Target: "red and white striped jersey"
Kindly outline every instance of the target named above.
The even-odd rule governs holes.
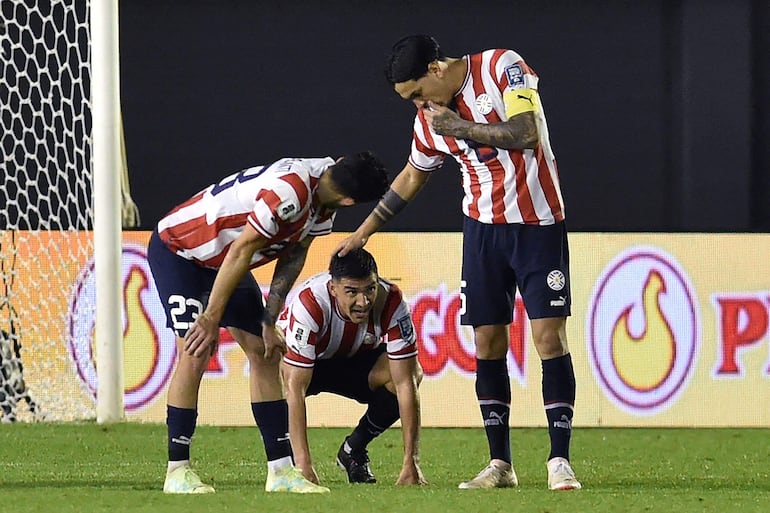
[[[368,322],[357,324],[343,317],[334,298],[330,294],[328,285],[331,280],[330,274],[326,272],[314,276],[305,281],[291,301],[284,309],[277,323],[286,333],[287,351],[283,358],[286,363],[299,367],[312,368],[317,359],[348,358],[360,352],[376,348],[382,343],[386,343],[389,358],[396,359],[415,357],[417,353],[416,336],[410,312],[399,288],[383,279],[379,280],[379,293],[385,296],[377,298],[369,316]]]
[[[555,158],[550,145],[545,115],[541,103],[536,115],[540,143],[536,149],[516,150],[505,150],[450,136],[438,136],[428,125],[420,108],[415,119],[413,138],[409,162],[419,170],[430,172],[440,168],[446,155],[452,155],[460,165],[464,192],[462,208],[465,215],[480,222],[490,224],[506,224],[517,223],[547,225],[564,220],[564,207]],[[478,123],[497,123],[508,120],[503,94],[516,89],[530,89],[537,92],[539,78],[516,51],[501,49],[493,49],[466,56],[468,67],[464,83],[455,96],[456,110],[461,118]]]
[[[321,236],[331,233],[335,212],[313,207],[313,194],[324,171],[335,162],[331,157],[311,159],[299,159],[285,158],[268,165],[249,168],[229,176],[203,190],[168,213],[157,225],[160,237],[172,251],[186,259],[193,260],[205,267],[219,268],[231,244],[241,233],[247,222],[269,241],[268,245],[254,253],[251,262],[251,268],[260,266],[276,258],[290,245],[308,236]]]

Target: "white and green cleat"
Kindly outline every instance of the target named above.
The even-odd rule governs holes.
[[[164,493],[169,494],[197,494],[214,493],[215,489],[210,485],[203,483],[199,477],[190,467],[185,465],[177,468],[171,472],[167,474],[163,489]]]
[[[300,469],[290,465],[276,472],[269,471],[266,482],[265,489],[268,492],[282,492],[306,494],[313,493],[317,494],[330,492],[329,488],[318,485],[304,478]]]

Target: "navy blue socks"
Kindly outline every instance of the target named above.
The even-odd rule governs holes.
[[[545,409],[548,422],[548,428],[551,445],[549,460],[555,457],[562,457],[569,460],[569,453],[576,385],[570,353],[560,357],[542,361],[543,376],[542,381],[542,390]]]
[[[168,447],[168,459],[170,462],[188,460],[190,459],[190,447],[192,438],[196,427],[197,413],[197,409],[191,409],[179,408],[167,405]]]
[[[255,403],[251,403],[253,416],[260,431],[263,439],[267,460],[272,461],[287,457],[291,457],[292,453],[288,431],[288,407],[285,399],[280,400]]]
[[[476,392],[490,449],[490,458],[511,462],[511,455],[509,433],[509,424],[511,393],[509,377],[505,359],[495,360],[485,360],[477,359]]]

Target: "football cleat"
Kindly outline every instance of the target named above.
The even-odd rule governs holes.
[[[569,461],[561,457],[557,457],[547,461],[548,477],[548,486],[550,490],[572,490],[581,489],[582,485],[576,478],[575,474],[570,465]]]
[[[197,474],[188,466],[184,465],[179,467],[167,474],[163,489],[164,493],[171,494],[197,494],[214,493],[215,489],[210,485],[203,483]]]
[[[316,484],[304,478],[300,469],[291,465],[289,465],[275,472],[269,470],[266,482],[265,489],[268,492],[283,492],[304,494],[315,493],[329,493],[330,489]]]
[[[468,481],[460,483],[458,488],[463,489],[485,489],[514,487],[518,485],[518,479],[512,466],[504,467],[491,463],[482,470],[472,479]]]
[[[366,449],[352,451],[349,453],[345,451],[345,443],[344,441],[337,454],[337,463],[339,467],[346,471],[350,483],[376,483],[376,479],[371,471],[368,453]]]

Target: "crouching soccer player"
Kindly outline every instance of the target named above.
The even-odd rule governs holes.
[[[161,301],[166,311],[168,325],[176,333],[178,361],[168,391],[168,466],[163,491],[172,494],[212,493],[215,489],[202,481],[190,466],[190,450],[198,412],[198,391],[211,355],[216,348],[220,327],[226,327],[248,357],[251,407],[254,419],[261,433],[268,462],[268,475],[265,487],[267,492],[324,493],[329,489],[307,481],[293,464],[288,434],[288,414],[280,379],[281,353],[286,351],[283,333],[274,325],[287,295],[303,267],[309,246],[315,237],[330,234],[337,209],[380,198],[387,186],[386,171],[379,160],[368,151],[339,158],[282,159],[271,164],[247,169],[211,185],[174,209],[161,220],[149,243],[148,258]],[[259,287],[249,270],[272,261],[276,261],[266,305]]]
[[[282,368],[289,412],[289,432],[296,464],[308,480],[318,484],[319,479],[312,463],[308,444],[305,397],[324,392],[336,394],[369,405],[358,425],[342,444],[337,454],[337,463],[346,471],[350,483],[375,483],[376,479],[371,470],[366,446],[400,417],[403,431],[404,458],[397,484],[410,485],[427,484],[419,466],[419,441],[420,419],[418,387],[423,375],[417,359],[416,340],[411,315],[398,287],[380,278],[374,258],[365,249],[350,251],[345,257],[332,256],[329,270],[307,280],[284,310],[277,324],[285,330],[288,351],[284,356]]]

